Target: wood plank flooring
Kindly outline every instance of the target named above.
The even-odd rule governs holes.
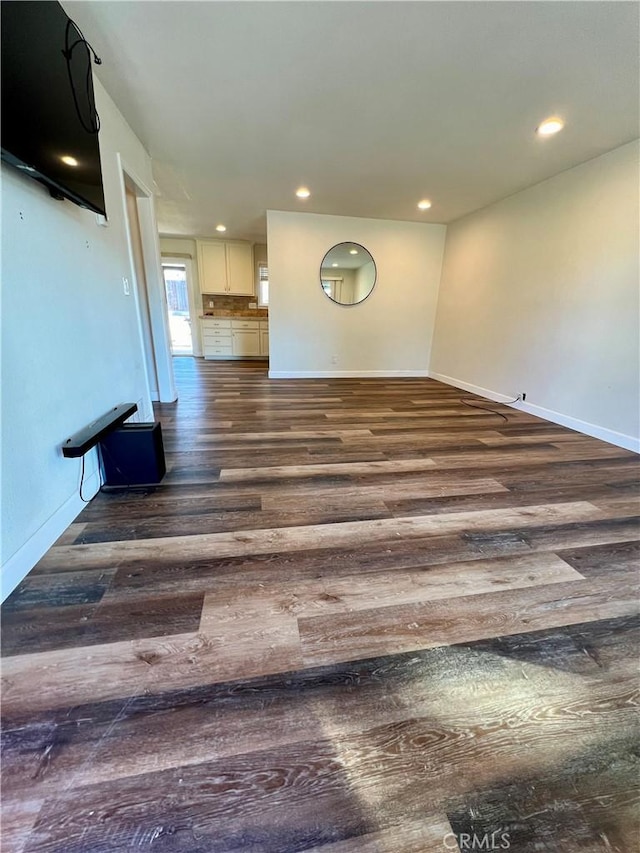
[[[268,380],[263,364],[216,363],[176,358],[179,402],[159,407],[169,473],[157,489],[98,494],[2,607],[2,851],[9,853],[101,853],[129,850],[189,853],[419,853],[452,849],[626,853],[639,850],[638,664],[639,460],[634,454],[503,406],[506,418],[462,404],[459,390],[428,379]]]

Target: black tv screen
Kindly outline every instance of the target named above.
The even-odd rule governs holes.
[[[58,2],[51,0],[5,0],[0,4],[1,24],[1,158],[47,186],[54,197],[68,199],[97,213],[106,215],[103,188],[98,136],[99,121],[95,110],[92,75],[92,51]]]

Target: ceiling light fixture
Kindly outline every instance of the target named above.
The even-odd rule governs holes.
[[[536,128],[536,133],[541,136],[548,136],[556,134],[564,128],[564,121],[558,117],[551,117],[545,120]]]
[[[63,163],[68,166],[77,167],[79,164],[77,159],[69,155],[65,155],[60,158]]]
[[[432,207],[431,201],[427,199],[423,199],[417,205],[420,210],[427,210]]]
[[[216,226],[215,230],[219,232],[225,232],[226,230],[226,226],[222,224],[220,224]]]
[[[301,187],[296,190],[296,196],[301,199],[305,199],[309,198],[311,194],[309,189],[306,187]]]

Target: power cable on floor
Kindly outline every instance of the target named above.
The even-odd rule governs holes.
[[[464,398],[460,398],[460,402],[467,406],[494,414],[502,418],[506,422],[508,422],[508,417],[504,413],[476,403]],[[518,395],[514,400],[504,401],[503,405],[507,405],[521,401],[521,395]]]
[[[86,499],[83,494],[83,489],[85,474],[85,455],[83,454],[81,458],[81,476],[79,488],[79,496],[82,502],[86,504],[90,503],[96,495],[94,495],[90,498]],[[98,468],[98,472],[100,481],[100,486],[98,491],[101,491],[102,487],[101,477],[100,472],[100,468]]]

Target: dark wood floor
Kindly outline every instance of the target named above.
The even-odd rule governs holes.
[[[192,853],[311,853],[420,853],[459,849],[608,853],[637,850],[638,458],[623,450],[504,407],[508,419],[461,404],[458,389],[421,379],[268,381],[264,365],[176,360],[180,402],[159,406],[169,471],[160,488],[140,493],[99,494],[3,605],[3,851],[17,853],[97,853],[126,850]]]

